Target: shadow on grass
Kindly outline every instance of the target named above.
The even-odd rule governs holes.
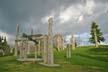
[[[108,58],[108,46],[99,46],[99,48],[94,48],[90,49],[87,51],[89,54],[100,55],[106,55]]]
[[[94,48],[90,49],[90,51],[95,52],[108,52],[108,48]]]
[[[83,54],[78,53],[75,55],[77,55],[88,58],[97,60],[101,61],[108,62],[108,56],[96,55]]]

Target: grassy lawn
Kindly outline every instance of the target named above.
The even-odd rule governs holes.
[[[0,72],[108,72],[108,46],[101,46],[98,48],[92,47],[94,46],[91,46],[87,47],[79,47],[74,51],[72,51],[72,58],[68,59],[65,58],[65,51],[60,52],[56,52],[55,50],[55,63],[62,65],[59,67],[49,67],[43,66],[38,64],[38,62],[34,62],[30,63],[29,61],[29,63],[25,62],[21,62],[17,61],[15,57],[11,56],[0,57]]]

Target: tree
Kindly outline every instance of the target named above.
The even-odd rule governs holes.
[[[2,41],[2,37],[0,35],[0,43]]]
[[[96,47],[98,47],[98,43],[102,42],[100,41],[104,42],[105,40],[103,36],[103,33],[102,33],[100,28],[99,27],[96,23],[97,22],[92,22],[91,29],[91,34],[90,32],[91,36],[89,40],[91,43],[95,43],[96,45]]]
[[[2,54],[2,55],[10,53],[9,52],[9,45],[7,43],[6,37],[4,37],[4,38],[0,36],[0,51],[3,51],[1,52],[5,54]],[[1,55],[0,54],[0,56],[1,56]]]

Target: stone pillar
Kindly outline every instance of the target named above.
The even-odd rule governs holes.
[[[23,59],[23,37],[20,43],[20,48],[19,59]]]
[[[39,44],[38,42],[38,53],[37,53],[39,57],[41,54],[41,40],[38,40]]]
[[[28,44],[28,40],[29,39],[25,38],[24,49],[24,59],[28,58],[27,57],[27,52]]]
[[[53,21],[52,23],[52,18],[49,18],[48,23],[49,21],[48,26],[48,64],[54,64],[53,53],[53,43],[52,39],[53,35],[52,31],[52,27]]]
[[[14,55],[17,56],[18,56],[18,37],[19,29],[19,25],[17,23],[16,30],[16,35],[15,46],[15,50]]]
[[[57,44],[56,42],[57,46],[58,51],[60,51],[60,40],[58,36],[57,39]]]
[[[96,29],[92,29],[94,30],[94,36],[95,42],[95,46],[98,47],[98,41],[96,31]]]
[[[60,66],[58,64],[54,64],[53,51],[53,40],[52,35],[53,37],[52,28],[52,18],[49,18],[48,23],[49,21],[48,28],[48,45],[44,40],[44,62],[43,63],[39,63],[46,66],[54,67],[55,66]],[[49,47],[46,46],[47,44],[48,46]],[[48,48],[48,49],[47,50],[47,48]]]
[[[75,50],[75,38],[73,33],[72,36],[72,50]]]
[[[19,49],[19,59],[21,59],[21,54],[22,42],[20,42],[19,46],[20,44]]]
[[[48,36],[46,36],[48,35],[44,36],[44,43],[43,54],[43,58],[44,64],[48,64]]]
[[[35,59],[37,59],[37,45],[35,43]]]
[[[66,58],[71,58],[71,49],[69,44],[67,44],[66,53]]]
[[[27,41],[27,55],[30,54],[30,47],[28,37],[26,41]]]
[[[62,42],[63,49],[61,50],[64,50],[65,49],[64,44],[64,39],[62,37],[62,40],[63,44]]]
[[[44,38],[40,41],[42,42],[41,45],[41,56],[44,61]]]
[[[44,42],[44,38],[41,39],[40,48],[40,54],[41,58],[43,58],[43,54]]]
[[[28,43],[27,55],[28,54],[30,54],[30,44]]]
[[[10,51],[10,53],[13,53],[13,48],[11,46]]]
[[[16,39],[15,44],[15,51],[14,56],[18,56],[18,43]]]

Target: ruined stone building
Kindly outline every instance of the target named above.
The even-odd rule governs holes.
[[[62,35],[58,34],[56,34],[53,39],[53,43],[55,48],[59,51],[63,50],[64,48],[64,41]]]

